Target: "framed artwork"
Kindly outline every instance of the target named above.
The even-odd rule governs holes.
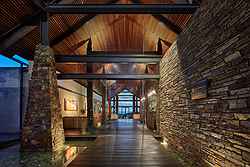
[[[206,79],[204,80],[203,80],[199,82],[194,86],[193,87],[191,91],[191,99],[194,100],[203,99],[208,97],[208,85],[209,83],[207,79]]]
[[[74,99],[70,99],[64,98],[64,110],[67,111],[77,111],[78,109],[78,101]]]
[[[101,102],[97,100],[93,100],[94,113],[95,112],[100,112],[98,113],[102,112],[102,102]]]

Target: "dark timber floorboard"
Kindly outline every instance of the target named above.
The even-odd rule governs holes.
[[[94,145],[90,146],[85,152],[79,154],[73,162],[68,167],[93,167],[97,166],[104,167],[113,167],[144,166],[153,167],[157,166],[164,167],[182,167],[184,166],[178,158],[169,150],[165,148],[156,140],[155,140],[150,131],[145,128],[143,136],[143,130],[142,125],[135,121],[129,120],[121,120],[113,122],[108,128],[98,131],[98,137]]]

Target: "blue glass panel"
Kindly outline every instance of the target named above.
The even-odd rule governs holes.
[[[16,54],[12,57],[15,59],[27,65],[30,65],[30,62],[27,60],[23,58]]]
[[[21,65],[15,61],[8,58],[3,55],[0,54],[0,67],[21,67]]]

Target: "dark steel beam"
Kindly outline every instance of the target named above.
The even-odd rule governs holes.
[[[142,54],[132,54],[130,55],[97,55],[66,55],[68,56],[62,55],[55,55],[55,59],[57,63],[150,63],[159,63],[161,59],[161,57],[160,56],[152,55],[146,55],[146,56]]]
[[[41,16],[40,31],[40,36],[42,45],[49,46],[49,34],[48,36],[49,30],[48,15],[48,13],[43,13]]]
[[[178,26],[174,23],[162,15],[158,14],[152,14],[152,16],[160,22],[162,23],[171,30],[177,34],[180,34],[182,32],[182,28]]]
[[[44,11],[44,7],[45,7],[47,2],[40,0],[31,0],[32,3],[43,11]]]
[[[107,4],[103,5],[97,4],[99,5],[93,4],[58,4],[54,5],[50,5],[46,8],[47,12],[51,13],[60,14],[190,14],[194,13],[199,6],[200,5],[192,4]]]
[[[71,73],[63,73],[61,74],[57,74],[57,79],[61,80],[74,79],[94,80],[140,80],[155,79],[159,79],[160,77],[160,75],[142,74],[107,74],[89,74]]]

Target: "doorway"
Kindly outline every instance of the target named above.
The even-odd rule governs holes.
[[[123,90],[115,96],[111,98],[111,104],[112,114],[118,115],[117,116],[117,118],[120,119],[131,119],[135,118],[133,116],[137,114],[140,114],[140,97],[136,96],[134,93],[127,89],[125,89]]]

